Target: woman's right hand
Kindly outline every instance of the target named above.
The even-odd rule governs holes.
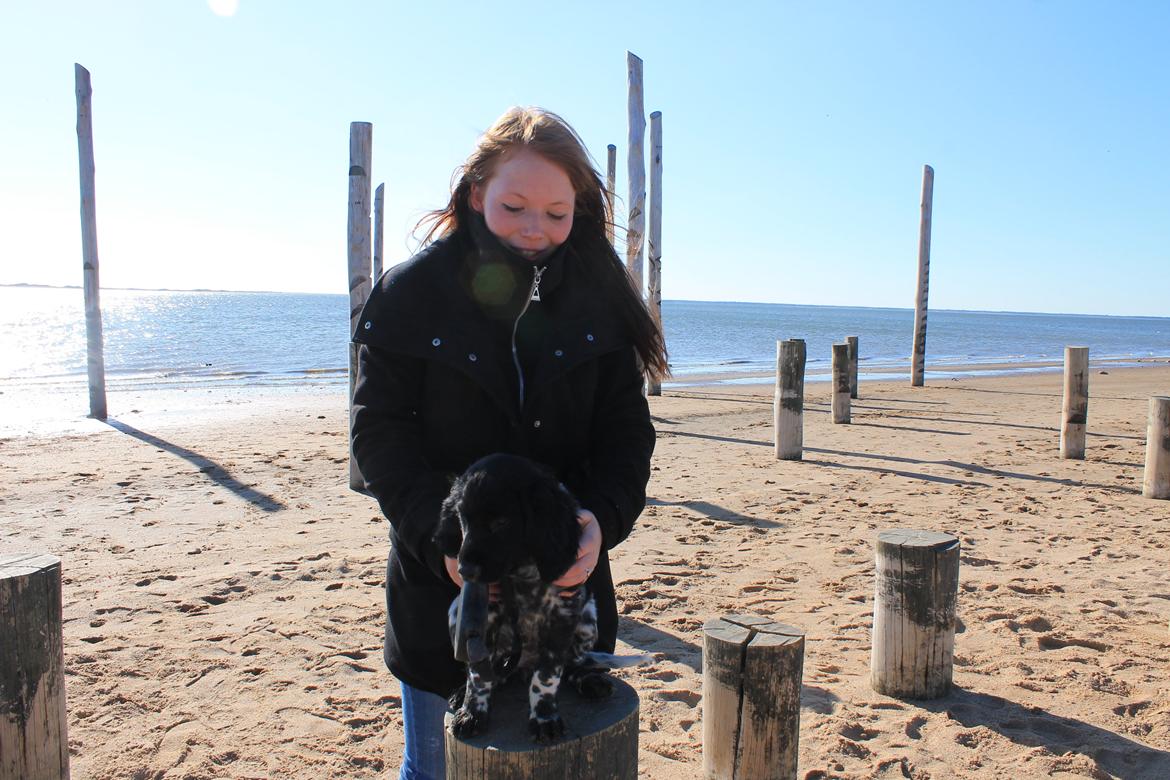
[[[458,563],[457,559],[444,555],[444,564],[450,579],[455,585],[461,589],[463,585],[463,581],[458,571]],[[489,602],[498,602],[500,598],[500,585],[497,581],[488,585]]]

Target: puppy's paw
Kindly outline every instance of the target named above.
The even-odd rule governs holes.
[[[612,679],[605,672],[594,671],[585,673],[575,678],[573,682],[576,689],[581,697],[588,700],[601,700],[611,696],[614,688]]]
[[[555,714],[550,717],[544,718],[531,716],[528,723],[530,733],[535,742],[545,744],[554,742],[563,736],[565,731],[565,725],[559,714]]]
[[[456,712],[452,721],[452,732],[455,736],[463,738],[474,736],[486,730],[488,723],[488,713],[475,711],[467,707],[463,707]]]

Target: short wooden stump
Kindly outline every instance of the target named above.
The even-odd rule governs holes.
[[[948,692],[952,681],[959,561],[959,540],[950,534],[917,530],[896,529],[880,532],[877,541],[873,637],[871,661],[871,684],[876,692],[896,697],[926,699],[939,697]]]
[[[558,695],[558,706],[566,727],[565,737],[549,746],[532,742],[527,726],[529,709],[527,680],[513,680],[492,693],[490,722],[487,733],[466,739],[455,737],[450,730],[452,714],[448,712],[445,742],[448,780],[562,780],[566,778],[612,778],[616,780],[636,780],[638,772],[639,702],[636,691],[621,679],[611,678],[614,685],[613,695],[600,701],[583,700],[569,684],[563,684]]]
[[[757,615],[729,615],[707,621],[703,628],[703,773],[708,780],[793,780],[797,773],[804,639],[804,631]]]

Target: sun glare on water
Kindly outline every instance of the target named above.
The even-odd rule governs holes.
[[[223,17],[230,17],[235,15],[239,6],[239,0],[208,0],[208,4],[212,12],[217,15]]]

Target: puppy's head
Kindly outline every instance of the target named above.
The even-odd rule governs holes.
[[[522,457],[498,454],[479,460],[457,479],[442,506],[436,540],[444,554],[458,558],[460,575],[464,580],[476,582],[498,582],[525,560],[535,561],[543,581],[552,581],[561,575],[575,559],[580,532],[576,518],[577,504],[551,472]]]

